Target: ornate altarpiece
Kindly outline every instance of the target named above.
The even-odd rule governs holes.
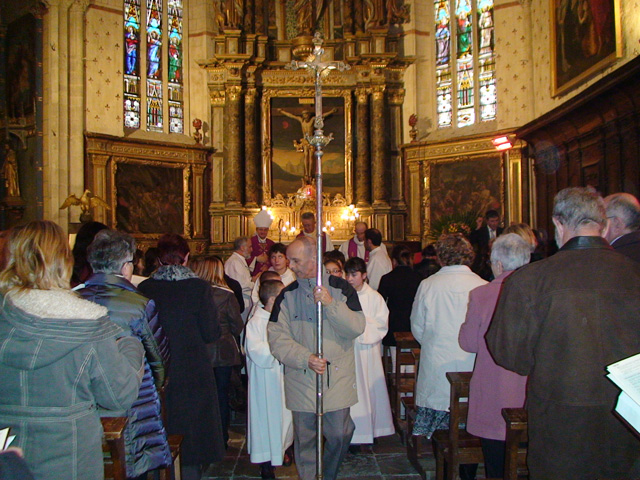
[[[305,71],[293,71],[287,68],[293,58],[301,59],[311,51],[311,34],[318,29],[324,34],[325,60],[343,60],[352,67],[346,72],[331,72],[323,81],[323,97],[342,99],[340,113],[344,119],[344,186],[339,193],[326,193],[324,201],[324,217],[319,223],[323,225],[329,220],[334,228],[331,236],[340,242],[352,234],[353,223],[340,219],[348,205],[355,203],[363,221],[381,230],[386,241],[405,240],[405,218],[407,209],[404,197],[403,165],[399,147],[402,140],[403,73],[413,59],[402,55],[402,24],[409,19],[409,8],[401,1],[330,0],[322,1],[292,0],[224,0],[216,2],[219,33],[215,38],[215,57],[200,64],[207,70],[213,123],[222,125],[223,146],[212,158],[212,201],[210,205],[212,250],[221,250],[239,235],[250,235],[254,232],[253,217],[262,206],[268,206],[275,218],[269,237],[289,241],[294,237],[277,229],[286,222],[299,228],[301,212],[314,210],[313,200],[303,195],[303,189],[280,192],[273,185],[273,98],[298,99],[301,107],[289,113],[301,116],[305,106],[313,110],[313,76]],[[298,128],[296,120],[291,119],[292,126]],[[325,135],[333,133],[325,128]]]
[[[144,251],[150,245],[155,246],[158,238],[165,233],[178,233],[186,238],[195,254],[204,253],[208,244],[208,222],[206,217],[208,170],[211,149],[198,145],[181,145],[147,140],[125,139],[104,135],[86,133],[85,137],[87,165],[85,175],[87,187],[96,195],[106,200],[111,209],[96,207],[93,212],[93,218],[113,228],[132,234]]]
[[[432,234],[432,225],[447,214],[462,214],[483,215],[489,207],[498,210],[503,218],[504,225],[531,220],[522,216],[523,207],[527,209],[533,200],[530,196],[529,171],[523,171],[522,150],[526,144],[516,140],[512,132],[498,132],[490,136],[476,136],[436,143],[417,142],[401,145],[408,172],[407,184],[409,211],[407,230],[407,240],[420,241],[424,244],[437,240]],[[515,143],[511,150],[497,151],[491,140],[504,135]]]

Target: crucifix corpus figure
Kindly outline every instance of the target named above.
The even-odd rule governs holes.
[[[302,137],[300,141],[294,140],[294,146],[296,150],[303,153],[304,167],[304,180],[307,184],[311,184],[315,169],[314,154],[315,150],[313,146],[309,143],[308,138],[313,137],[315,117],[310,110],[303,110],[301,115],[296,115],[279,108],[278,112],[284,115],[299,122],[302,130]],[[339,108],[333,108],[322,115],[322,120],[337,112]]]

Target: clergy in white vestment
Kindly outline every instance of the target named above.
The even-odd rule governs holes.
[[[288,261],[286,255],[286,246],[281,243],[276,243],[269,249],[269,258],[271,266],[267,271],[273,271],[279,274],[281,280],[285,287],[292,283],[297,279],[294,273],[288,266]],[[259,276],[255,281],[251,296],[254,306],[260,304],[258,292],[261,280]]]
[[[248,237],[237,237],[234,242],[234,251],[229,258],[225,261],[224,270],[227,275],[241,284],[244,303],[244,309],[242,313],[243,320],[245,323],[250,313],[252,304],[251,295],[254,283],[247,260],[251,257],[251,244]]]
[[[267,338],[267,327],[273,303],[283,287],[282,281],[274,280],[265,280],[260,289],[260,300],[265,307],[258,307],[247,323],[245,344],[248,374],[248,413],[247,446],[251,462],[261,464],[263,478],[276,478],[265,475],[265,471],[282,464],[286,449],[293,444],[292,414],[285,406],[283,367],[271,353]]]
[[[366,283],[367,274],[365,262],[357,256],[346,261],[345,268],[346,279],[356,290],[366,321],[365,331],[355,341],[354,346],[358,403],[351,407],[350,414],[355,424],[355,431],[351,441],[352,444],[371,444],[376,437],[391,435],[395,433],[387,388],[383,369],[381,343],[388,330],[388,318],[389,312],[383,297]]]
[[[381,278],[388,273],[392,271],[393,267],[387,251],[386,247],[382,245],[382,234],[378,229],[370,228],[365,231],[365,246],[369,252],[369,259],[367,263],[367,276],[369,284],[373,289],[377,291]]]

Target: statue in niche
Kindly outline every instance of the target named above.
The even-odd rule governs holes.
[[[240,29],[242,26],[244,18],[243,11],[244,9],[243,0],[225,0],[224,4],[225,26],[232,29]]]
[[[11,197],[13,198],[20,197],[20,192],[18,174],[18,166],[15,152],[7,142],[4,146],[5,150],[5,157],[2,169],[2,176],[4,180],[6,191],[5,197]]]
[[[296,16],[296,23],[298,35],[312,35],[313,23],[313,3],[308,0],[295,0],[294,9]]]
[[[300,124],[302,132],[302,137],[299,142],[294,140],[294,146],[298,152],[303,153],[304,159],[304,181],[311,185],[312,178],[315,170],[314,159],[314,148],[306,138],[313,136],[314,124],[316,117],[308,110],[304,110],[301,115],[296,115],[279,108],[278,112],[292,119],[297,120]],[[322,120],[338,111],[338,108],[333,108],[322,115]]]

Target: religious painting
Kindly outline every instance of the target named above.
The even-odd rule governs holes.
[[[550,14],[551,24],[551,48],[552,96],[563,94],[605,68],[622,55],[622,49],[619,0],[551,0]]]
[[[271,163],[271,181],[272,195],[294,193],[306,183],[311,183],[315,176],[316,170],[315,148],[307,142],[305,135],[313,135],[315,114],[315,105],[312,98],[273,97],[271,101],[270,109]],[[344,99],[339,97],[323,97],[324,135],[333,135],[333,139],[323,150],[322,162],[323,184],[323,191],[332,195],[339,194],[345,196],[345,143],[346,133]]]
[[[428,189],[428,197],[426,217],[430,237],[436,238],[443,233],[463,233],[468,235],[475,226],[475,221],[478,216],[483,216],[490,208],[502,212],[504,193],[504,184],[502,170],[502,161],[499,155],[494,156],[468,157],[461,159],[451,159],[430,161],[426,165],[426,173]]]
[[[27,14],[8,25],[5,42],[6,60],[6,114],[11,122],[17,122],[17,119],[33,116],[35,112],[35,93],[36,59],[35,52],[36,24],[35,17],[31,14]]]
[[[163,166],[150,165],[136,162],[117,162],[115,172],[115,217],[116,229],[133,234],[157,234],[172,233],[184,235],[184,210],[183,167]]]

